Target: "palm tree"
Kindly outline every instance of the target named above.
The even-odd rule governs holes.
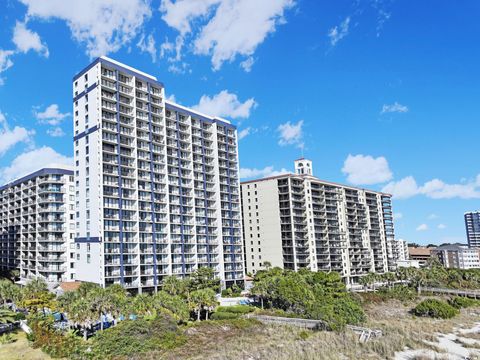
[[[43,292],[48,291],[48,286],[46,282],[42,279],[31,279],[25,286],[23,290],[26,295],[27,293],[27,296],[33,296],[33,294],[35,294]]]
[[[162,282],[162,290],[170,294],[171,295],[178,295],[187,297],[189,282],[189,280],[185,279],[181,279],[176,276],[171,275],[173,276],[166,276]]]
[[[151,295],[145,294],[138,294],[138,295],[134,297],[132,302],[130,303],[130,307],[132,311],[138,315],[143,316],[149,316],[153,315],[154,309],[153,301],[153,297]]]
[[[90,327],[97,318],[97,314],[92,307],[92,302],[88,299],[82,298],[78,298],[77,300],[68,306],[68,317],[72,324],[79,326],[83,329],[84,340],[87,340],[88,333],[87,332],[88,327]]]
[[[21,292],[19,287],[11,282],[11,281],[4,279],[5,280],[0,280],[0,300],[4,306],[8,301],[12,301],[15,304],[20,298],[20,294]]]
[[[197,314],[197,321],[199,321],[201,317],[202,310],[206,310],[208,312],[210,308],[214,307],[216,303],[215,295],[215,291],[211,289],[207,288],[208,289],[202,289],[196,290],[191,293],[190,302],[190,306],[191,310]],[[208,313],[205,317],[208,318]]]

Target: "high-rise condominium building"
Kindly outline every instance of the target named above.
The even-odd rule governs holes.
[[[394,239],[394,230],[392,213],[391,196],[387,194],[324,181],[313,176],[311,161],[304,159],[295,160],[295,174],[287,174],[243,182],[241,186],[246,271],[250,274],[264,268],[265,262],[287,269],[297,270],[305,268],[315,271],[337,271],[343,276],[348,284],[356,283],[359,277],[371,272],[383,273],[389,270],[387,242]]]
[[[0,267],[1,271],[19,270],[21,281],[25,281],[32,278],[40,278],[45,280],[52,286],[62,281],[70,281],[75,279],[74,256],[74,214],[75,194],[72,168],[45,168],[0,187]]]
[[[75,175],[76,189],[76,217],[77,279],[102,285],[121,284],[136,291],[155,291],[166,275],[187,276],[200,267],[211,267],[226,286],[244,281],[244,267],[238,171],[237,129],[226,120],[206,115],[166,100],[164,86],[155,77],[108,58],[100,57],[73,78]]]
[[[466,230],[468,242],[468,247],[476,247],[480,248],[480,211],[474,211],[472,212],[467,212],[464,214]]]

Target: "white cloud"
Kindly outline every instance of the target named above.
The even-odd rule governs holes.
[[[12,62],[11,57],[14,53],[15,52],[12,50],[4,50],[0,49],[0,74],[8,69],[12,66],[13,66],[13,60]],[[0,86],[4,84],[4,79],[0,77]]]
[[[287,122],[278,126],[277,130],[279,133],[279,139],[278,143],[282,146],[289,145],[294,145],[300,148],[304,148],[303,135],[303,125],[305,121],[301,120],[296,123]]]
[[[345,20],[340,23],[340,25],[334,27],[329,30],[328,35],[331,45],[334,46],[341,40],[348,35],[349,31],[349,26],[351,19],[349,15]]]
[[[392,194],[395,198],[399,199],[403,199],[408,198],[414,196],[418,193],[418,188],[417,184],[415,180],[412,176],[408,176],[398,181],[393,181],[384,186],[382,190],[384,192]]]
[[[238,139],[241,140],[251,134],[252,130],[252,128],[251,127],[247,127],[238,132]]]
[[[433,213],[429,215],[428,218],[429,220],[433,220],[438,218],[438,215],[437,215]]]
[[[4,114],[0,112],[0,156],[2,156],[9,150],[19,143],[32,144],[32,138],[34,134],[34,130],[28,130],[23,127],[16,126],[11,130],[9,126]]]
[[[153,62],[156,62],[157,57],[157,53],[155,44],[155,40],[151,34],[150,34],[146,39],[144,34],[142,34],[141,38],[137,44],[138,48],[143,52],[149,53],[151,57]]]
[[[442,230],[446,228],[447,226],[444,224],[440,224],[436,227],[441,230]]]
[[[253,55],[256,49],[265,39],[271,33],[275,32],[278,25],[285,23],[284,12],[294,6],[294,0],[261,1],[255,0],[179,0],[174,2],[170,0],[163,0],[160,7],[162,18],[168,25],[178,31],[181,38],[186,39],[189,35],[193,40],[193,47],[196,54],[211,56],[212,63],[214,70],[219,70],[224,62],[233,60],[239,55],[249,58]],[[247,70],[251,68],[252,62],[247,61],[242,67]]]
[[[264,177],[275,176],[289,173],[289,171],[284,168],[280,170],[274,170],[274,166],[268,166],[262,169],[250,168],[241,168],[240,171],[240,178],[244,179],[253,178],[260,178]]]
[[[69,1],[59,0],[19,0],[28,7],[27,14],[28,19],[37,18],[43,20],[59,19],[65,21],[71,31],[73,38],[78,42],[86,45],[87,54],[91,57],[103,55],[116,51],[136,37],[140,32],[145,20],[151,16],[151,10],[148,2],[143,0],[124,0],[120,1],[114,0],[73,0]]]
[[[233,118],[249,118],[251,110],[257,106],[257,104],[253,98],[251,98],[242,103],[238,99],[237,94],[230,93],[226,90],[224,90],[210,98],[207,94],[202,96],[198,104],[193,106],[193,108],[208,115]]]
[[[202,29],[200,34],[194,43],[195,49],[195,54],[212,55],[212,63],[214,70],[219,70],[224,61],[233,61],[237,55],[250,56],[254,53],[256,49],[265,39],[269,33],[275,32],[277,25],[285,22],[283,15],[285,10],[293,6],[293,0],[260,1],[256,0],[224,0],[219,5],[215,15],[206,26]]]
[[[46,108],[43,112],[37,112],[35,113],[35,117],[41,122],[39,123],[48,124],[54,126],[56,126],[60,124],[64,118],[70,116],[70,113],[61,113],[57,104],[52,104]]]
[[[176,103],[177,103],[175,94],[171,94],[166,96],[166,100]]]
[[[419,225],[416,229],[416,231],[424,231],[428,230],[428,225],[426,224],[423,224]]]
[[[45,167],[52,167],[62,165],[73,165],[73,159],[60,154],[51,148],[45,146],[43,147],[25,152],[15,158],[9,166],[0,170],[0,180],[4,183],[21,177]]]
[[[1,50],[0,48],[0,73],[6,70],[12,66],[13,66],[13,61],[12,63],[11,57],[14,53],[14,51],[12,50]]]
[[[45,57],[49,57],[49,51],[46,45],[42,42],[40,37],[37,33],[30,30],[26,28],[26,23],[24,23],[17,21],[14,30],[13,37],[13,41],[16,46],[19,52],[27,53],[30,49],[44,56]]]
[[[347,175],[347,181],[356,185],[369,185],[387,182],[392,179],[393,175],[389,167],[389,165],[385,157],[380,157],[374,158],[368,155],[366,156],[360,154],[358,155],[352,155],[350,154],[345,161],[342,170],[343,173]]]
[[[395,220],[399,220],[403,218],[403,213],[397,212],[398,213],[394,213],[393,216]]]
[[[248,57],[248,58],[240,63],[240,66],[245,70],[243,71],[247,72],[247,73],[251,71],[252,67],[255,62],[255,59],[252,57]]]
[[[400,104],[397,102],[396,102],[392,104],[384,104],[382,108],[381,114],[390,113],[405,113],[409,111],[409,109],[407,106]]]
[[[191,22],[197,18],[205,16],[213,5],[217,5],[222,0],[178,0],[174,2],[170,0],[163,0],[161,3],[160,10],[162,13],[162,19],[171,27],[177,30],[182,35],[184,35],[191,32]]]
[[[47,134],[53,137],[60,137],[65,136],[65,133],[62,128],[58,127],[54,127],[47,130]]]
[[[438,179],[434,179],[426,182],[423,185],[419,186],[413,177],[409,176],[396,182],[395,181],[391,182],[384,187],[382,191],[393,194],[396,199],[409,198],[418,195],[423,195],[433,199],[449,199],[453,198],[470,199],[480,199],[480,173],[475,179],[463,183],[455,184],[448,184]]]

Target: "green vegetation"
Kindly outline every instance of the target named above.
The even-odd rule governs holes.
[[[169,350],[185,344],[185,337],[179,328],[175,320],[168,315],[163,314],[152,320],[139,319],[134,321],[130,320],[124,321],[114,327],[99,333],[92,339],[91,348],[92,351],[90,355],[92,359],[115,359],[123,357],[127,358],[153,351]]]
[[[370,273],[360,279],[360,283],[367,289],[376,290],[376,284],[383,283],[388,288],[392,287],[393,283],[401,281],[416,289],[420,286],[429,287],[436,287],[456,289],[480,289],[480,269],[465,269],[445,268],[439,263],[437,259],[432,259],[429,263],[427,267],[419,269],[415,268],[400,268],[395,272],[390,272],[383,274],[378,274]]]
[[[282,310],[300,317],[322,320],[333,330],[340,330],[347,324],[360,324],[365,321],[365,315],[357,300],[348,292],[339,274],[333,273],[313,272],[306,270],[295,272],[278,268],[261,271],[257,273],[251,293],[260,298],[262,308],[266,307]]]
[[[238,305],[234,306],[223,306],[217,307],[216,311],[211,317],[212,320],[220,320],[235,319],[240,317],[255,310],[253,307],[245,305]]]
[[[240,297],[241,295],[242,290],[238,285],[234,284],[233,286],[225,289],[221,292],[222,297]]]
[[[480,305],[480,303],[478,300],[465,297],[456,296],[451,299],[447,302],[453,307],[458,309],[471,307]]]
[[[431,317],[436,318],[447,319],[452,318],[459,314],[458,310],[449,304],[441,300],[435,299],[426,299],[418,304],[413,310],[413,312],[416,316]]]

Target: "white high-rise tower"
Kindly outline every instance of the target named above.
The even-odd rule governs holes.
[[[76,217],[77,279],[97,283],[103,286],[118,284],[139,291],[155,291],[167,275],[187,276],[200,267],[211,267],[226,286],[236,283],[243,283],[244,278],[239,181],[237,134],[236,128],[226,120],[206,115],[166,100],[164,86],[155,77],[108,58],[100,57],[75,76],[73,82],[76,201]]]

